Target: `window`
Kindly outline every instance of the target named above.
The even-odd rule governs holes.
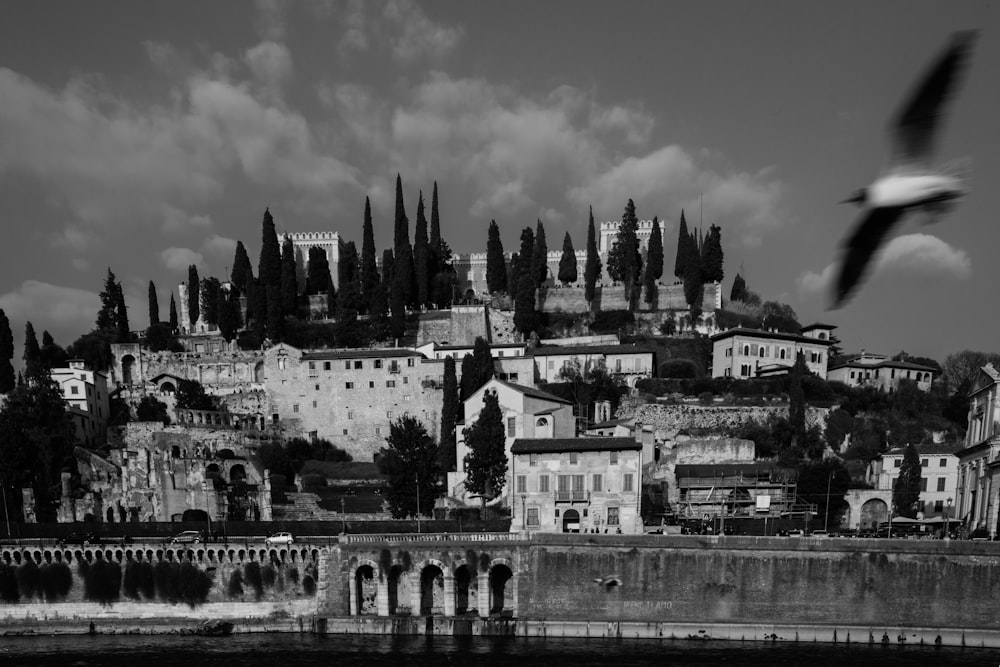
[[[937,492],[941,492],[945,491],[946,479],[947,478],[941,477],[937,479]]]
[[[618,451],[611,451],[609,454],[609,465],[617,465],[618,461]]]
[[[623,477],[623,492],[633,492],[633,473],[626,473]]]
[[[392,419],[394,414],[392,411],[388,411],[387,410],[386,415],[388,419]]]
[[[414,360],[412,357],[407,359],[407,366],[409,367],[413,367],[414,365]]]
[[[375,359],[377,360],[374,360],[374,368],[377,369],[381,369],[383,366],[383,360],[379,359]]]
[[[71,386],[70,389],[71,390],[71,394],[75,395],[79,393],[79,387],[77,386]]]
[[[351,370],[351,362],[348,360],[346,360],[345,363],[345,370]]]
[[[358,370],[362,370],[363,368],[363,361],[361,360],[355,360],[354,363],[354,369]]]
[[[349,420],[353,420],[354,418],[354,412],[349,410],[348,413],[348,418]]]
[[[375,387],[375,382],[373,381],[369,381],[369,387],[370,389],[374,389]]]
[[[578,462],[578,453],[576,452],[570,452],[569,455],[569,460],[570,464],[577,464]]]
[[[507,437],[514,437],[515,435],[516,421],[516,417],[508,417],[507,422]]]
[[[532,526],[540,526],[539,517],[539,508],[535,507],[527,508],[527,513],[526,517],[527,521],[527,525]]]
[[[893,463],[893,467],[896,468],[900,468],[901,466],[901,460],[899,459],[895,459]]]
[[[921,492],[926,492],[927,490],[927,478],[922,478],[921,481]]]
[[[298,413],[299,411],[299,404],[293,404],[293,413]]]
[[[620,373],[622,369],[622,360],[620,359],[616,359],[615,364],[615,371]]]
[[[539,493],[548,493],[550,489],[549,484],[549,475],[542,475],[538,477],[539,481]]]
[[[354,382],[346,382],[345,385],[345,389],[354,389]]]
[[[551,359],[547,361],[547,366],[548,370],[554,370],[555,365],[555,361]]]
[[[595,492],[603,492],[603,474],[594,474],[592,478],[592,490]]]
[[[342,433],[343,433],[344,436],[347,436],[348,434],[348,429],[344,428]]]
[[[532,466],[537,466],[538,464],[538,454],[536,453],[533,453],[529,454],[529,465]]]
[[[318,406],[318,402],[317,401],[313,401],[312,403],[312,407],[315,408],[319,407]]]
[[[403,379],[403,383],[404,385],[408,384],[408,376],[404,376]]]
[[[327,371],[331,370],[331,362],[327,361],[323,363],[323,370]]]
[[[938,512],[938,513],[942,512],[944,508],[943,505],[943,501],[939,500],[937,500],[934,504],[934,512]]]
[[[278,360],[278,369],[283,371],[286,367],[286,358],[282,357],[281,356]]]
[[[318,383],[314,385],[314,390],[318,391],[320,390],[320,386]]]
[[[947,459],[942,457],[939,461],[939,467],[947,467]]]
[[[393,380],[390,380],[386,381],[386,387],[389,388],[394,388],[395,386],[395,381]]]
[[[318,373],[315,362],[311,361],[308,364],[308,373],[309,377],[317,377]]]
[[[381,430],[380,427],[375,427],[375,435],[379,435],[381,434]]]
[[[402,398],[403,401],[410,401],[410,395],[404,395]]]
[[[922,459],[921,460],[921,467],[928,467],[929,463],[929,460],[926,458]]]
[[[516,493],[522,494],[527,492],[527,475],[516,475]]]
[[[607,507],[607,525],[619,526],[619,507]]]

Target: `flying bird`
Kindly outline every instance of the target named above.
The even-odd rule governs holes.
[[[957,88],[960,77],[970,56],[977,31],[960,31],[953,35],[949,44],[915,88],[890,125],[890,154],[888,167],[874,183],[858,191],[843,203],[853,203],[868,207],[844,245],[845,254],[836,283],[833,308],[842,306],[862,280],[870,262],[894,225],[910,211],[921,210],[929,214],[931,221],[967,192],[961,178],[931,164],[944,105]]]
[[[616,574],[603,577],[594,578],[594,582],[608,589],[622,585],[622,582],[619,575]]]

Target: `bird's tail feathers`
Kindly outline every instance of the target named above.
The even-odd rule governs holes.
[[[940,169],[940,173],[958,180],[968,189],[968,183],[972,180],[974,162],[971,155],[951,160],[943,164]]]

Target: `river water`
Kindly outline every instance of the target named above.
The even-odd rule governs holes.
[[[321,666],[351,667],[475,665],[531,667],[586,666],[679,665],[795,665],[851,667],[868,665],[882,667],[914,665],[1000,665],[1000,650],[990,649],[879,645],[845,645],[673,640],[630,640],[407,636],[248,634],[219,638],[161,635],[1,637],[0,642],[0,665],[63,667],[148,667],[181,666],[270,667]]]

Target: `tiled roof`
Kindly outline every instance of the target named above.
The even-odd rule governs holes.
[[[928,366],[902,361],[885,360],[874,363],[866,363],[859,361],[862,355],[845,355],[832,361],[827,371],[846,367],[853,368],[869,369],[882,368],[892,368],[917,371],[939,373],[938,369]]]
[[[817,322],[803,327],[799,330],[806,331],[815,329],[819,329],[832,330],[838,328],[836,325],[832,325],[819,322]]]
[[[572,405],[570,401],[532,387],[529,387],[498,379],[495,381],[522,393],[527,396],[544,400],[557,402]]]
[[[964,443],[929,443],[927,444],[916,444],[914,446],[918,454],[923,455],[943,455],[956,453],[965,447]],[[882,456],[902,456],[905,451],[906,447],[896,447],[885,452]]]
[[[632,438],[622,437],[579,437],[575,438],[543,438],[529,439],[519,438],[514,441],[511,448],[512,454],[610,451],[642,450],[642,444]]]
[[[378,349],[367,349],[327,350],[315,350],[302,353],[302,360],[363,359],[418,357],[424,357],[421,353],[411,350],[394,348]]]

